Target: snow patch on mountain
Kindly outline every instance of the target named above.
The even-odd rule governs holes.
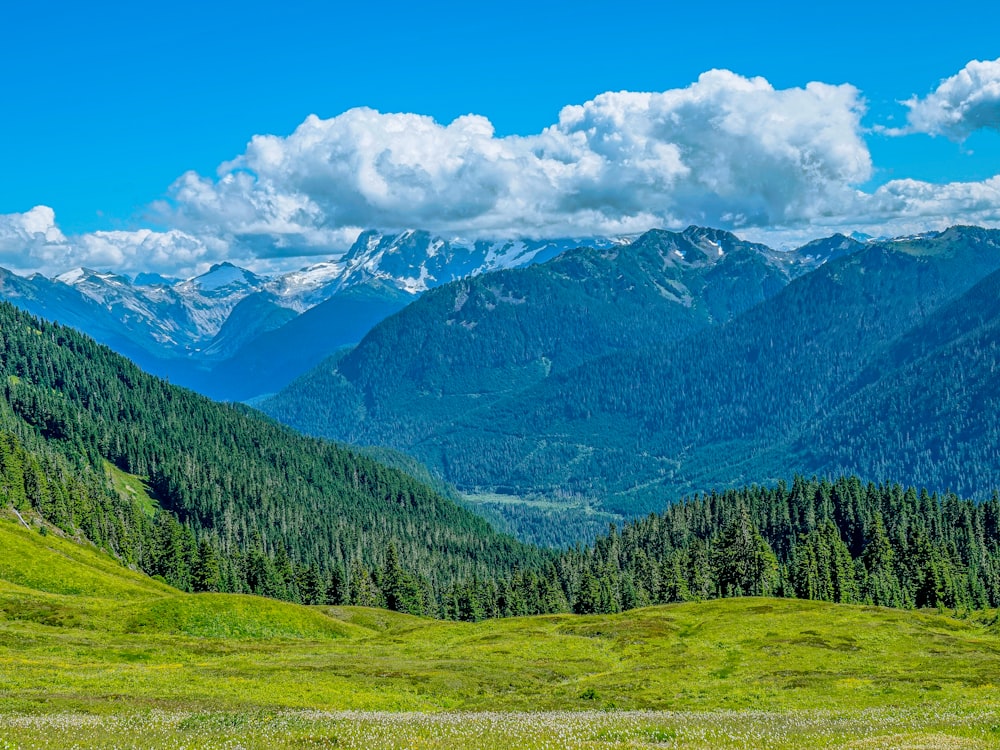
[[[338,261],[330,261],[316,264],[300,270],[287,273],[272,280],[268,286],[270,291],[282,297],[292,297],[314,291],[340,278],[343,274],[345,265]]]
[[[85,278],[89,273],[94,273],[78,266],[77,268],[67,271],[53,278],[53,281],[60,282],[69,285],[73,285]]]
[[[210,271],[192,280],[202,292],[216,291],[221,288],[237,284],[252,286],[254,277],[247,271],[228,263],[224,263],[213,266]]]

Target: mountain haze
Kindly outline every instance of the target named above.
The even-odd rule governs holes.
[[[37,274],[26,279],[4,271],[0,286],[1,296],[34,314],[71,325],[132,359],[145,370],[222,400],[243,400],[279,389],[338,349],[357,342],[375,324],[434,286],[494,269],[516,267],[545,260],[579,244],[612,245],[608,239],[503,240],[451,241],[418,230],[392,234],[366,231],[342,257],[268,279],[228,263],[219,263],[202,275],[180,282],[153,274],[139,274],[134,278],[77,267],[50,280]]]

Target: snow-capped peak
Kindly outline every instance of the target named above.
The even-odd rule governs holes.
[[[92,275],[94,272],[82,267],[78,267],[58,275],[53,278],[54,281],[60,282],[71,286],[79,282],[88,276]]]
[[[272,280],[267,286],[267,290],[281,298],[284,304],[295,309],[306,309],[317,301],[321,301],[326,290],[335,289],[338,281],[343,277],[345,266],[343,261],[327,261],[311,265],[302,269],[284,274]],[[314,302],[313,297],[319,297]]]
[[[253,285],[259,279],[251,273],[228,262],[212,265],[208,272],[192,279],[190,283],[202,291],[208,292],[217,290],[223,287],[236,284],[243,285]]]

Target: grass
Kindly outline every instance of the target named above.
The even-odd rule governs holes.
[[[106,460],[104,466],[105,473],[117,491],[123,495],[139,502],[140,506],[147,515],[153,516],[159,505],[158,500],[151,495],[150,489],[143,478],[125,472]]]
[[[1000,740],[1000,635],[990,616],[977,621],[938,614],[772,599],[740,599],[655,607],[612,616],[546,616],[470,624],[440,622],[377,610],[348,607],[309,608],[247,596],[183,594],[122,567],[97,551],[48,534],[44,536],[0,518],[0,747],[417,747],[421,748],[610,747],[996,747]]]

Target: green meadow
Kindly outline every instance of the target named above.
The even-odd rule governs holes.
[[[442,622],[360,607],[304,607],[251,596],[182,593],[122,566],[90,547],[24,527],[5,513],[0,520],[0,748],[137,747],[598,748],[629,747],[727,747],[990,748],[1000,746],[1000,633],[995,614],[917,612],[777,599],[734,599],[657,607],[606,616],[549,616],[470,623]]]

